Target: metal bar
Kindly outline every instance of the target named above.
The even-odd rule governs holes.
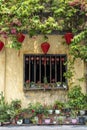
[[[41,55],[39,58],[39,66],[40,70],[39,77],[39,81],[41,81]]]
[[[30,73],[31,75],[30,64],[30,55],[29,58],[29,81],[31,78]]]
[[[61,57],[63,56],[60,56],[60,82],[62,82],[62,66]]]
[[[52,68],[51,63],[51,55],[50,58],[50,84],[51,82],[51,76],[52,78],[51,73],[52,69],[51,66]]]
[[[56,56],[55,57],[55,82],[57,82],[57,72],[56,74],[57,70],[57,67]]]

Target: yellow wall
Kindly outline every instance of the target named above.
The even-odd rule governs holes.
[[[53,90],[49,92],[50,91],[30,91],[24,92],[23,89],[23,54],[29,54],[27,53],[34,54],[39,54],[43,53],[40,46],[43,41],[43,37],[40,35],[36,37],[30,38],[29,37],[27,34],[26,37],[23,43],[22,48],[20,51],[20,55],[18,57],[18,51],[14,49],[6,48],[3,49],[0,53],[0,91],[3,91],[6,99],[7,101],[11,101],[13,99],[21,99],[22,101],[22,105],[25,106],[30,102],[34,102],[39,101],[43,103],[47,103],[49,104],[55,100],[59,99],[60,100],[66,101],[67,99],[67,95],[66,97],[67,91],[61,90],[53,91]],[[61,35],[49,35],[48,38],[49,38],[48,41],[50,44],[50,48],[48,52],[48,54],[67,54],[69,58],[68,51],[68,46],[67,44],[63,44],[64,39],[63,39]],[[75,75],[73,79],[73,82],[77,83],[78,82],[77,79],[82,77],[84,74],[84,63],[79,58],[75,63]],[[84,92],[86,91],[85,83],[81,83],[83,93]],[[10,43],[11,43],[10,39],[7,39],[5,42],[5,39],[2,39],[5,44]]]

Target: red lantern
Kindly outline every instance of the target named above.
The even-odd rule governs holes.
[[[23,42],[25,38],[25,36],[21,33],[20,32],[17,36],[18,43],[19,42]]]
[[[46,42],[45,42],[41,44],[42,51],[43,51],[45,55],[48,51],[50,47],[50,44]]]
[[[66,41],[67,44],[69,45],[70,44],[72,39],[73,39],[73,34],[71,33],[66,33],[64,37]]]
[[[1,40],[0,43],[0,52],[4,46],[4,44]]]

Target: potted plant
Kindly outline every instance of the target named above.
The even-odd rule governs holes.
[[[60,115],[59,115],[57,120],[58,124],[63,124],[64,120],[64,116]]]
[[[10,116],[9,111],[10,107],[8,103],[6,102],[2,92],[0,94],[0,125],[1,125],[5,124],[10,123]]]
[[[64,106],[64,103],[58,100],[57,99],[54,103],[54,109],[56,114],[60,114],[60,113],[62,110]]]
[[[36,86],[35,87],[35,82],[31,81],[30,84],[30,88],[35,88]]]
[[[47,77],[44,77],[43,81],[44,83],[44,87],[46,90],[49,86],[48,82]]]
[[[61,87],[61,84],[63,83],[59,82],[56,82],[56,87]]]
[[[16,117],[16,121],[17,119],[16,123],[19,125],[21,125],[23,122],[23,115],[22,110],[21,110]]]
[[[77,124],[78,123],[77,118],[78,111],[72,109],[71,112],[71,123],[73,124]]]
[[[53,106],[51,105],[49,105],[47,106],[48,114],[52,114],[53,112]]]
[[[35,116],[39,117],[38,118],[38,124],[42,124],[43,115],[47,114],[47,110],[41,103],[37,102],[35,104],[31,104],[30,102],[29,107],[30,112],[31,110],[32,116],[36,117]]]
[[[24,84],[25,89],[26,88],[30,88],[30,80],[26,80]]]
[[[81,91],[81,87],[79,86],[75,86],[69,91],[68,95],[69,99],[69,101],[68,101],[71,107],[71,109],[76,110],[80,113],[79,122],[79,123],[84,124],[85,124],[85,118],[83,116],[84,114],[85,104],[87,104],[87,100],[85,100],[85,96]]]
[[[65,82],[63,82],[62,85],[64,89],[67,89],[67,83]]]
[[[46,124],[50,124],[51,123],[51,119],[47,116],[46,118],[45,116],[44,123]]]
[[[30,122],[30,118],[31,120],[33,113],[32,115],[33,111],[31,114],[31,111],[29,107],[24,108],[22,109],[23,117],[23,123],[25,124],[29,124]]]
[[[70,89],[72,90],[69,90],[68,95],[69,101],[68,102],[72,109],[73,108],[75,110],[81,110],[83,106],[84,102],[85,103],[84,99],[84,95],[81,91],[81,87],[79,86],[75,86]]]
[[[12,100],[10,104],[9,114],[11,119],[12,124],[16,124],[19,119],[23,119],[22,111],[21,104],[21,100],[15,99],[17,100]],[[22,120],[18,122],[23,122]],[[19,123],[19,124],[20,124],[21,123]]]

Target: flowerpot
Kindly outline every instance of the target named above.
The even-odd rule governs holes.
[[[43,114],[39,114],[37,115],[38,117],[38,124],[42,124]]]
[[[58,124],[63,124],[65,117],[63,116],[58,116],[58,120],[57,118]]]
[[[71,121],[72,124],[77,124],[77,119],[76,118],[72,118]]]
[[[44,88],[47,89],[49,88],[48,84],[44,84]]]
[[[70,117],[66,117],[64,121],[64,124],[70,124],[71,122],[71,118]]]
[[[14,125],[16,125],[16,119],[12,119],[11,123]]]
[[[48,113],[51,114],[53,113],[53,110],[49,109],[51,110],[48,110]]]
[[[64,111],[66,113],[68,113],[72,110],[69,108],[65,108]]]
[[[3,122],[0,122],[0,126],[3,126]]]
[[[21,125],[23,123],[23,119],[18,119],[17,122],[18,125]]]
[[[24,118],[23,121],[24,124],[29,124],[30,123],[30,119],[28,118]]]
[[[80,116],[85,115],[85,110],[80,110],[80,115],[82,115]]]
[[[55,110],[55,114],[60,114],[60,110]]]
[[[42,119],[40,118],[38,118],[38,124],[42,124]]]
[[[67,89],[67,85],[64,85],[63,83],[63,88],[66,89]]]
[[[79,123],[83,125],[86,123],[85,117],[81,116],[80,118],[79,116]]]
[[[0,52],[4,46],[4,44],[1,40],[0,43]]]
[[[49,118],[45,118],[44,123],[46,124],[50,124],[51,123],[51,119]]]

